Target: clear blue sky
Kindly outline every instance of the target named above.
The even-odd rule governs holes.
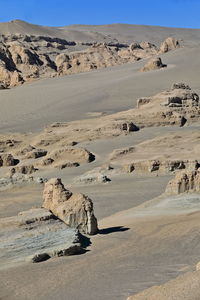
[[[178,27],[200,28],[200,0],[117,0],[46,0],[0,0],[0,22],[4,22],[16,19],[21,19],[28,22],[36,24],[52,26],[62,26],[72,24],[97,24],[120,23],[156,25]]]

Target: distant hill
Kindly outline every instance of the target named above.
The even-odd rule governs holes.
[[[184,40],[185,43],[190,45],[195,44],[199,44],[200,38],[200,29],[187,29],[163,27],[155,26],[139,25],[121,24],[99,25],[75,25],[60,27],[52,27],[36,25],[32,24],[19,20],[14,20],[9,22],[4,23],[0,23],[0,34],[13,34],[17,33],[31,35],[39,35],[63,38],[67,40],[73,41],[90,42],[115,42],[117,41],[130,44],[134,41],[140,42],[145,40],[157,44],[159,43],[169,36],[176,37],[174,38]]]

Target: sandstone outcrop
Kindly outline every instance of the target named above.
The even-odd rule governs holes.
[[[182,171],[177,173],[174,179],[171,180],[168,184],[166,188],[166,193],[169,194],[178,194],[186,192],[199,192],[200,190],[200,170],[198,169],[194,171]]]
[[[62,164],[70,164],[67,166],[71,166],[69,165],[75,163],[91,162],[95,160],[95,156],[91,152],[86,149],[82,148],[70,147],[62,147],[64,148],[60,148],[49,153],[49,157],[54,160],[58,164],[59,161],[62,161]]]
[[[23,166],[18,166],[11,169],[10,172],[10,176],[11,176],[17,173],[27,174],[31,174],[37,171],[37,169],[32,165],[21,165]]]
[[[86,196],[82,194],[72,194],[69,190],[65,189],[64,185],[62,184],[61,179],[55,178],[49,180],[45,185],[43,195],[44,202],[43,203],[43,207],[51,211],[54,215],[58,217],[66,223],[69,227],[74,227],[87,234],[92,235],[98,233],[97,221],[95,215],[94,217],[93,205],[92,201]]]
[[[180,47],[179,41],[171,37],[169,37],[161,44],[160,49],[160,53],[165,53],[169,51],[173,50]]]
[[[164,64],[163,65],[161,58],[159,57],[155,57],[157,58],[153,58],[149,60],[141,70],[143,72],[147,72],[153,70],[157,70],[168,66]]]
[[[180,170],[182,170],[193,171],[198,169],[200,165],[198,161],[196,160],[172,160],[162,158],[164,159],[150,160],[143,160],[137,161],[127,164],[125,164],[122,168],[123,171],[127,173],[132,173],[133,171],[137,173],[149,173],[166,174]]]
[[[12,154],[8,154],[4,153],[6,154],[1,154],[0,157],[0,167],[5,166],[14,166],[18,164],[19,162],[19,160],[14,158]]]
[[[0,38],[0,53],[1,57],[0,68],[0,80],[2,88],[6,87],[19,85],[25,82],[45,77],[54,77],[60,75],[91,71],[91,70],[137,61],[144,58],[149,58],[156,55],[160,52],[166,52],[178,47],[178,41],[171,38],[169,38],[164,42],[159,50],[155,45],[145,41],[140,43],[134,42],[129,46],[125,44],[116,42],[104,43],[97,43],[93,42],[79,43],[62,39],[49,37],[50,36],[40,36],[17,34],[11,35],[2,35]]]
[[[35,149],[27,153],[25,158],[28,159],[35,159],[40,158],[47,155],[47,151],[42,149]]]

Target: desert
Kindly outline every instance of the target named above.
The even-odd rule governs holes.
[[[200,254],[200,132],[200,59],[200,29],[194,29],[122,24],[100,25],[73,25],[56,27],[36,25],[18,19],[0,23],[0,264],[0,299],[19,300],[63,300],[119,300],[200,300],[200,273],[199,268]]]

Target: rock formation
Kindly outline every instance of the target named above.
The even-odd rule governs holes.
[[[171,37],[169,37],[161,44],[160,49],[160,53],[165,53],[169,51],[173,50],[180,47],[180,45],[178,41],[178,40],[175,39]]]
[[[36,159],[47,155],[47,151],[42,149],[35,149],[27,153],[25,158],[28,159]]]
[[[0,157],[0,167],[5,166],[14,166],[18,164],[19,162],[19,160],[15,159],[12,154],[10,154],[4,153],[6,154],[1,154]]]
[[[55,178],[49,180],[45,185],[43,196],[44,201],[43,203],[43,207],[50,210],[54,215],[58,217],[65,222],[68,226],[76,228],[87,234],[92,235],[98,233],[97,221],[94,215],[93,208],[93,204],[91,200],[86,196],[82,194],[72,194],[69,190],[65,189],[64,185],[62,184],[61,179]]]
[[[15,167],[10,170],[10,176],[12,176],[17,173],[26,174],[31,174],[37,171],[37,169],[32,165],[21,165],[16,167]]]
[[[199,192],[200,190],[200,170],[198,169],[199,170],[189,171],[191,170],[182,171],[177,173],[174,179],[171,180],[168,184],[166,188],[166,193],[171,194],[178,194],[186,192]]]
[[[67,147],[61,147],[63,148],[56,149],[49,153],[49,157],[55,161],[61,161],[64,163],[74,163],[91,162],[95,160],[95,156],[89,151],[88,150],[83,148]]]
[[[155,57],[157,58],[153,58],[149,60],[141,70],[142,72],[146,72],[148,71],[160,69],[168,66],[164,64],[163,65],[161,58],[159,57]]]
[[[169,37],[161,46],[160,50],[154,45],[146,41],[140,43],[134,42],[129,46],[125,44],[117,43],[97,43],[93,42],[83,43],[79,43],[62,39],[45,36],[40,36],[17,34],[3,35],[0,38],[0,54],[1,58],[0,67],[0,90],[11,86],[15,86],[36,79],[46,77],[54,77],[58,75],[70,74],[89,71],[94,69],[106,67],[137,61],[144,58],[149,58],[156,55],[160,52],[166,52],[178,47],[179,46],[179,42]]]

